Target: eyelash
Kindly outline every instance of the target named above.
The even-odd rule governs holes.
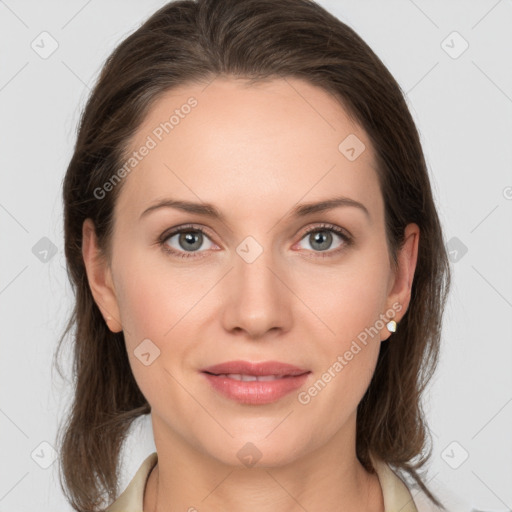
[[[183,258],[199,258],[204,257],[196,255],[199,253],[193,251],[188,253],[171,249],[166,243],[169,238],[177,234],[180,234],[184,232],[199,232],[210,238],[208,234],[204,229],[192,224],[188,224],[180,227],[169,232],[164,232],[158,240],[158,243],[164,251],[174,257]],[[322,224],[309,228],[303,233],[300,239],[301,240],[308,235],[313,232],[332,231],[338,235],[344,242],[345,245],[333,251],[316,251],[319,256],[312,256],[323,258],[335,256],[352,244],[353,242],[352,238],[341,229],[334,225],[330,224]]]

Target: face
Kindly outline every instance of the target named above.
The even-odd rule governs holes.
[[[354,441],[356,409],[369,384],[375,368],[381,342],[391,335],[384,324],[391,319],[398,321],[407,309],[418,241],[416,226],[410,224],[397,272],[392,268],[385,233],[383,198],[379,186],[372,147],[366,133],[350,119],[338,102],[324,90],[298,79],[275,80],[250,86],[246,81],[218,77],[209,85],[191,85],[170,91],[155,103],[130,145],[138,153],[137,162],[126,176],[116,205],[111,264],[95,274],[87,264],[91,288],[102,313],[115,319],[108,326],[124,331],[127,352],[136,381],[151,406],[155,437],[173,439],[223,463],[240,465],[240,449],[258,450],[261,464],[284,464],[340,439]],[[281,393],[285,376],[272,383],[227,383],[231,392],[261,385],[259,400],[227,396],[211,383],[223,377],[207,377],[202,369],[233,360],[253,362],[280,361],[308,372],[301,378],[292,378],[295,389]],[[165,200],[209,204],[221,217],[170,206],[148,209]],[[345,197],[345,201],[328,209],[299,207]],[[84,232],[84,260],[95,251],[95,241]]]

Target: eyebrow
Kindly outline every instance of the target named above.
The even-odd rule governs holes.
[[[171,208],[183,211],[213,218],[225,222],[226,218],[216,207],[208,203],[198,203],[187,201],[167,198],[158,201],[142,212],[140,219],[153,211],[163,208]],[[361,203],[348,197],[335,197],[317,202],[303,203],[293,208],[288,217],[301,217],[333,209],[339,207],[355,207],[363,211],[368,218],[370,218],[369,210]]]

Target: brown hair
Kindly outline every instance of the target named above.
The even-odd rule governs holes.
[[[90,291],[81,251],[82,226],[86,217],[93,220],[102,253],[109,258],[114,206],[123,182],[99,200],[94,193],[123,165],[131,139],[153,103],[168,89],[192,83],[205,83],[220,75],[259,80],[288,77],[301,78],[331,93],[368,134],[376,154],[379,181],[385,204],[386,234],[394,263],[408,223],[415,222],[421,230],[417,263],[409,307],[396,332],[381,346],[377,366],[368,389],[358,407],[356,453],[366,470],[373,471],[369,452],[408,474],[436,504],[440,504],[427,488],[418,472],[431,456],[432,446],[426,452],[429,437],[421,402],[422,394],[437,366],[443,310],[450,283],[450,269],[419,136],[398,83],[368,45],[350,28],[320,6],[308,0],[184,0],[167,3],[118,46],[108,58],[81,116],[76,143],[63,183],[65,253],[68,275],[77,301],[57,346],[56,357],[64,339],[74,327],[74,400],[64,425],[60,445],[61,486],[75,511],[95,511],[118,497],[119,455],[133,420],[151,411],[132,374],[122,332],[113,333],[107,327]]]

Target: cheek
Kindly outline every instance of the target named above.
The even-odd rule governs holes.
[[[139,265],[136,259],[126,258],[123,263],[123,269],[118,273],[121,286],[118,301],[127,352],[133,375],[142,393],[152,406],[166,403],[170,400],[178,403],[179,386],[175,386],[172,376],[174,370],[169,360],[180,361],[185,358],[183,351],[187,345],[182,343],[172,343],[173,327],[183,316],[181,300],[174,292],[182,287],[178,284],[169,284],[152,265]]]
[[[151,338],[161,334],[163,327],[155,321],[160,317],[161,313],[160,308],[166,303],[162,303],[155,288],[156,282],[149,267],[135,268],[127,261],[120,278],[123,284],[121,292],[118,296],[118,302],[125,338],[133,348],[145,338]]]
[[[116,267],[116,291],[127,351],[134,375],[143,393],[147,396],[146,391],[152,396],[165,386],[169,387],[169,375],[164,372],[163,367],[176,369],[188,360],[189,353],[194,347],[194,343],[188,343],[187,336],[191,337],[191,324],[197,324],[199,311],[198,304],[211,287],[211,279],[198,279],[198,271],[190,268],[172,266],[166,260],[164,255],[152,256],[134,253],[124,258],[118,258]],[[150,365],[145,366],[136,355],[150,352],[149,360],[152,360],[154,354],[158,355]],[[142,353],[142,347],[148,348]]]
[[[388,270],[380,259],[371,254],[366,256],[361,253],[355,254],[352,258],[336,267],[332,267],[330,271],[322,269],[307,273],[303,273],[301,277],[297,277],[297,295],[302,298],[309,308],[320,320],[319,329],[324,330],[327,338],[333,341],[337,348],[343,347],[367,328],[374,326],[380,314],[385,311]]]
[[[330,277],[317,275],[315,281],[314,293],[309,291],[307,303],[311,310],[317,312],[321,322],[314,318],[317,327],[312,330],[317,334],[315,356],[318,362],[316,379],[309,388],[305,389],[299,400],[305,407],[304,411],[311,418],[323,418],[323,425],[326,435],[333,435],[357,408],[369,385],[376,365],[381,345],[379,315],[384,312],[386,275],[381,266],[372,267],[355,265],[334,273]]]
[[[198,278],[197,273],[190,269],[181,268],[166,261],[164,254],[158,254],[156,250],[153,254],[138,255],[135,253],[122,259],[118,274],[119,289],[118,300],[123,327],[127,332],[131,343],[138,343],[145,338],[163,339],[165,334],[194,306],[207,291],[207,284]]]

